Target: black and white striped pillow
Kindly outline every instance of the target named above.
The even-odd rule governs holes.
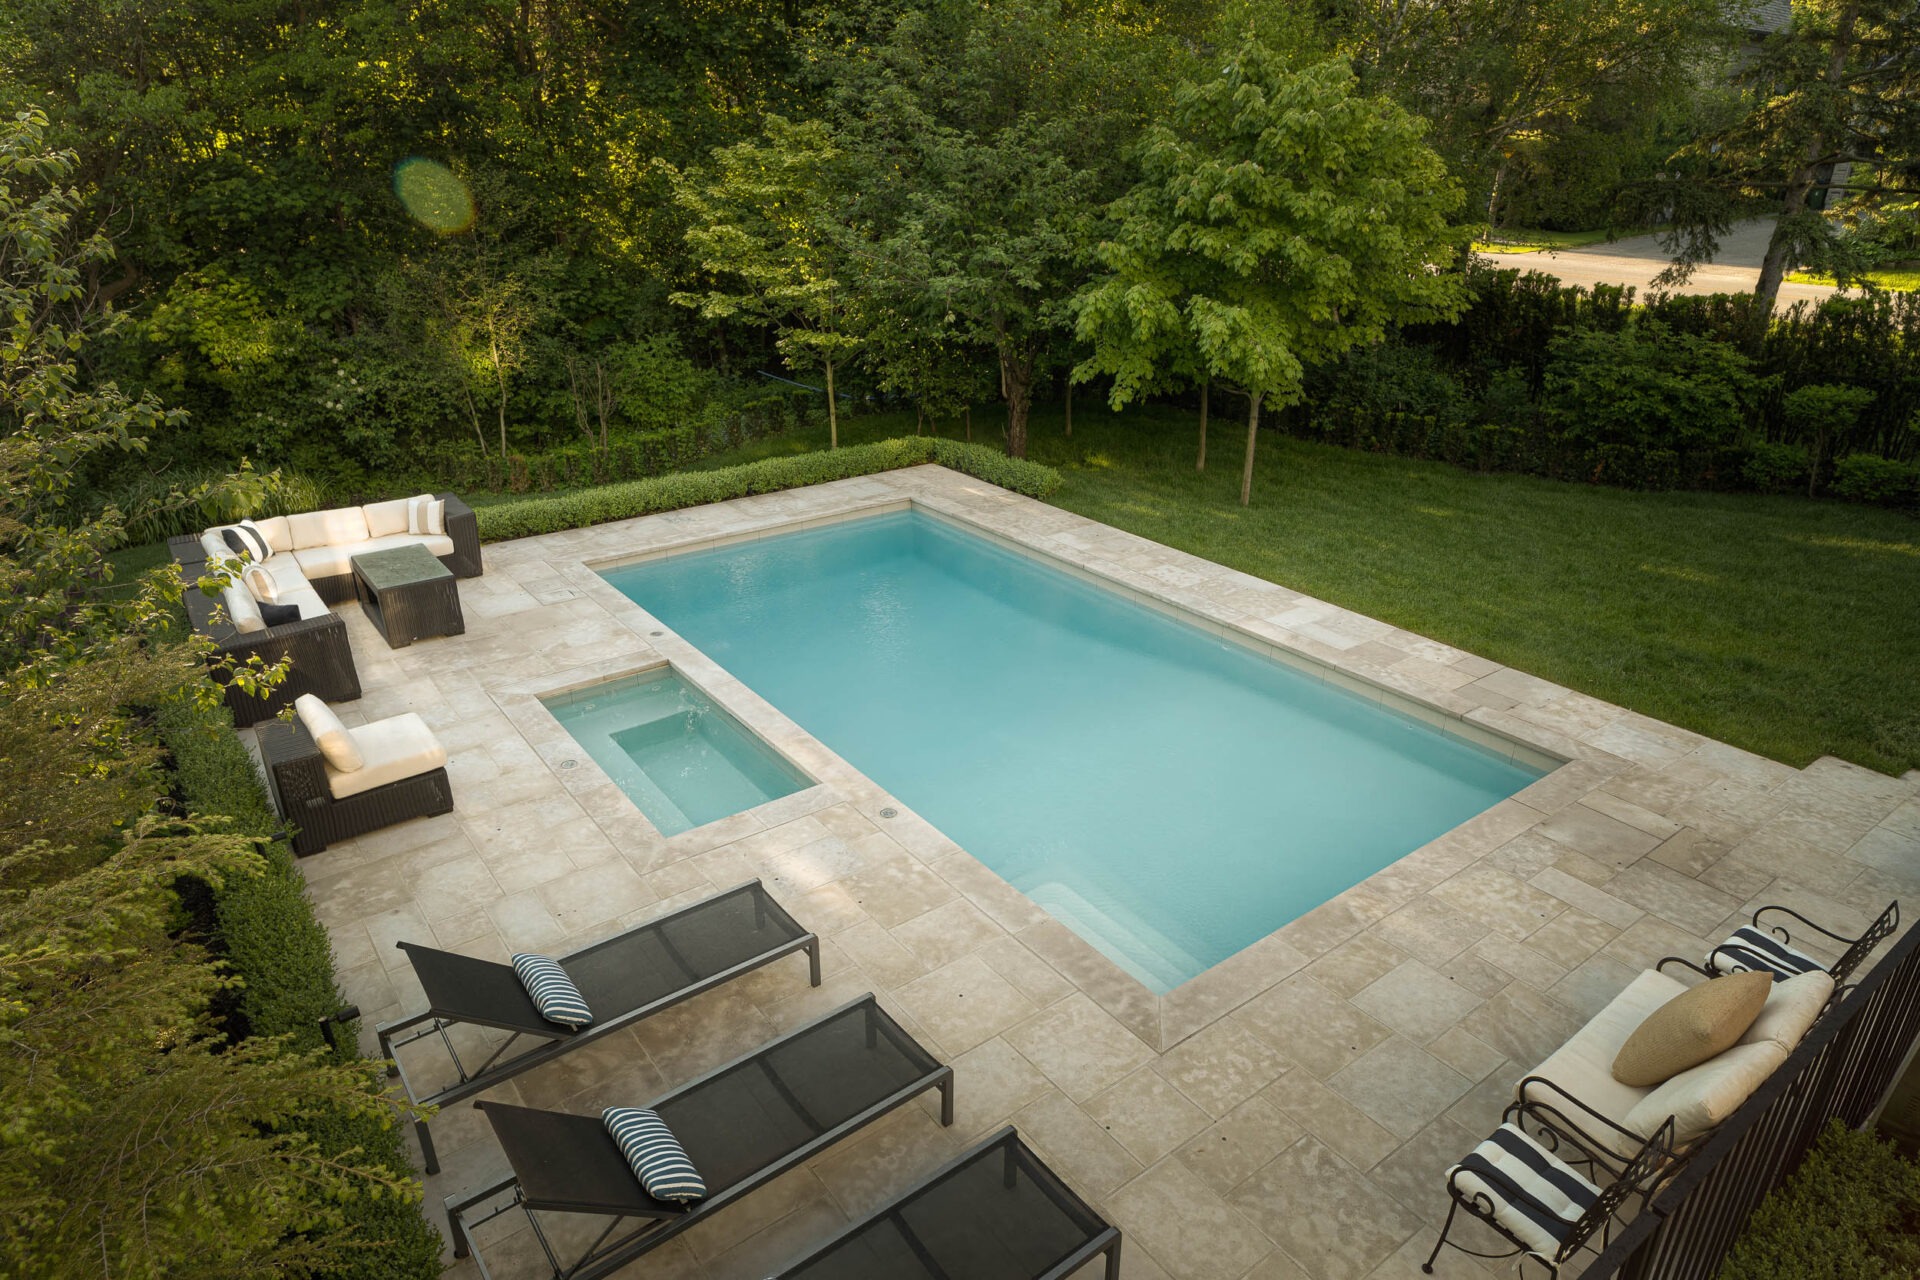
[[[244,522],[236,525],[224,527],[220,530],[221,539],[238,556],[244,560],[257,562],[269,559],[272,553],[262,533],[255,527]]]
[[[603,1111],[603,1122],[648,1194],[656,1200],[685,1203],[703,1198],[708,1193],[704,1181],[677,1139],[656,1112],[642,1108],[608,1108]]]
[[[577,987],[559,963],[546,956],[529,953],[516,953],[511,958],[511,965],[541,1015],[549,1021],[577,1029],[592,1024],[593,1016]]]
[[[1707,956],[1707,967],[1722,975],[1745,971],[1771,971],[1777,981],[1814,971],[1824,971],[1823,965],[1771,934],[1755,927],[1745,925]]]

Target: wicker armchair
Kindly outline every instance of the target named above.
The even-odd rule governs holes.
[[[367,833],[415,817],[433,816],[450,812],[453,807],[449,778],[444,766],[338,799],[333,795],[321,750],[304,724],[297,717],[290,722],[277,721],[259,726],[258,739],[274,799],[282,818],[297,829],[292,844],[297,855],[306,856],[323,850],[332,842]]]
[[[246,727],[274,717],[302,694],[311,693],[330,703],[358,700],[363,692],[349,642],[345,620],[337,615],[304,619],[251,633],[240,632],[221,612],[219,598],[207,596],[192,584],[206,572],[205,553],[196,536],[170,538],[169,546],[188,584],[183,601],[194,629],[212,640],[216,650],[212,663],[243,663],[256,655],[269,664],[291,657],[287,678],[262,698],[229,684],[224,697],[237,727]]]

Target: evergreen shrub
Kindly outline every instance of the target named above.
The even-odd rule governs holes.
[[[1045,497],[1057,488],[1061,478],[1051,467],[1008,457],[988,446],[930,437],[903,437],[870,444],[771,459],[714,470],[676,473],[564,495],[481,507],[477,511],[481,539],[495,541],[549,533],[752,495],[779,491],[933,462],[1028,496]]]
[[[1746,1229],[1720,1270],[1718,1280],[1893,1280],[1920,1275],[1920,1166],[1901,1157],[1892,1145],[1869,1133],[1854,1132],[1835,1120],[1822,1135],[1801,1166],[1786,1183],[1772,1192],[1749,1219]]]

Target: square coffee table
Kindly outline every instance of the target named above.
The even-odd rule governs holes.
[[[417,639],[465,633],[464,620],[454,575],[424,546],[417,544],[353,556],[350,560],[356,596],[365,613],[392,649],[407,646]]]

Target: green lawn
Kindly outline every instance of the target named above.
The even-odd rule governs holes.
[[[1241,434],[1232,422],[1216,422],[1209,471],[1193,472],[1191,418],[1157,408],[1114,417],[1082,405],[1073,439],[1063,437],[1058,414],[1038,414],[1031,456],[1064,472],[1058,505],[1796,766],[1827,753],[1896,774],[1920,763],[1920,522],[1883,510],[1785,497],[1636,493],[1508,475],[1483,476],[1449,467],[1263,436],[1252,508],[1237,506]],[[708,462],[710,467],[824,446],[824,428],[761,441]],[[911,416],[879,415],[842,423],[842,441],[852,443],[912,432]],[[994,412],[975,413],[976,439],[997,438]]]
[[[1891,291],[1920,291],[1920,266],[1872,271],[1867,274],[1871,282],[1880,288]],[[1787,279],[1793,282],[1820,285],[1832,285],[1835,279],[1829,274],[1807,271],[1795,271],[1788,274]]]
[[[1526,254],[1542,252],[1547,250],[1586,247],[1603,243],[1609,238],[1607,230],[1603,228],[1576,232],[1562,232],[1527,229],[1506,229],[1490,233],[1487,239],[1473,242],[1473,251],[1488,254]]]

